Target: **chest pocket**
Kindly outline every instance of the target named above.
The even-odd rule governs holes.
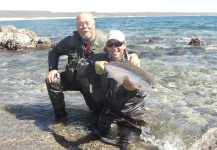
[[[76,68],[78,64],[78,62],[80,55],[79,57],[79,53],[81,50],[82,52],[81,47],[75,50],[74,49],[73,51],[73,47],[72,49],[68,55],[68,57],[66,65],[66,77],[68,81],[72,82],[74,81],[76,76],[75,77],[76,72]],[[74,48],[75,49],[75,46]]]
[[[102,86],[99,78],[101,77],[97,75],[94,79],[90,80],[89,80],[92,85],[92,90],[91,97],[97,102],[104,102],[105,100],[105,94],[103,92]]]

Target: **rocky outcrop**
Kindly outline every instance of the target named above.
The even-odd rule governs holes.
[[[29,30],[23,29],[18,29],[14,26],[10,25],[0,26],[0,50],[16,50],[35,49],[33,48],[42,49],[49,49],[51,45],[51,42],[49,38],[45,37],[41,37],[37,36],[35,32]]]
[[[202,41],[203,40],[197,37],[193,37],[192,35],[191,40],[189,43],[189,45],[197,46],[201,46],[206,44]]]

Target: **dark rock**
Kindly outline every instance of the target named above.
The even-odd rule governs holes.
[[[18,29],[14,26],[10,25],[0,26],[0,50],[21,50],[37,48],[40,49],[49,49],[51,45],[51,42],[49,38],[45,37],[41,37],[37,36],[35,32],[29,30],[23,29]]]
[[[153,39],[149,39],[149,42],[154,42],[154,40]]]
[[[206,44],[202,41],[202,40],[197,37],[191,37],[191,42],[190,40],[189,45],[197,46],[201,46]]]

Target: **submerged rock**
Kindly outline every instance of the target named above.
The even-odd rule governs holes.
[[[177,56],[184,55],[188,52],[186,50],[182,49],[176,49],[171,51],[167,54],[176,56],[179,55]]]
[[[18,29],[14,26],[10,25],[6,25],[4,26],[0,26],[0,50],[21,50],[37,48],[40,49],[46,49],[50,48],[51,44],[51,42],[49,38],[45,37],[41,37],[37,36],[35,32],[29,30],[23,29]]]

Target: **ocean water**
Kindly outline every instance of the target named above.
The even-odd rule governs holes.
[[[96,28],[106,32],[115,29],[121,30],[126,36],[126,40],[128,43],[128,49],[136,51],[140,54],[141,66],[155,77],[158,81],[158,92],[147,93],[145,109],[145,114],[148,125],[142,128],[143,131],[140,136],[140,140],[135,142],[134,149],[184,150],[212,150],[217,149],[217,39],[217,16],[182,16],[174,17],[136,17],[96,18]],[[48,71],[47,62],[47,50],[35,50],[29,50],[16,52],[0,51],[0,89],[1,93],[0,102],[0,145],[5,149],[67,149],[80,148],[76,143],[81,135],[88,134],[85,124],[88,117],[88,110],[81,95],[77,92],[66,92],[65,96],[67,109],[71,117],[70,121],[64,126],[55,123],[51,105],[48,97],[44,79]],[[13,25],[19,28],[23,28],[34,31],[39,36],[49,37],[52,42],[57,41],[72,33],[75,29],[75,19],[71,18],[72,19],[35,20],[0,21],[0,26],[5,25]],[[206,44],[203,46],[194,46],[188,45],[192,36],[201,38]],[[61,57],[60,62],[60,66],[64,66],[65,62],[65,57]],[[60,140],[60,136],[66,140],[64,142]],[[149,147],[140,143],[149,143]],[[106,149],[105,144],[100,147]],[[150,43],[149,38],[155,41]],[[89,148],[84,146],[83,150]]]

